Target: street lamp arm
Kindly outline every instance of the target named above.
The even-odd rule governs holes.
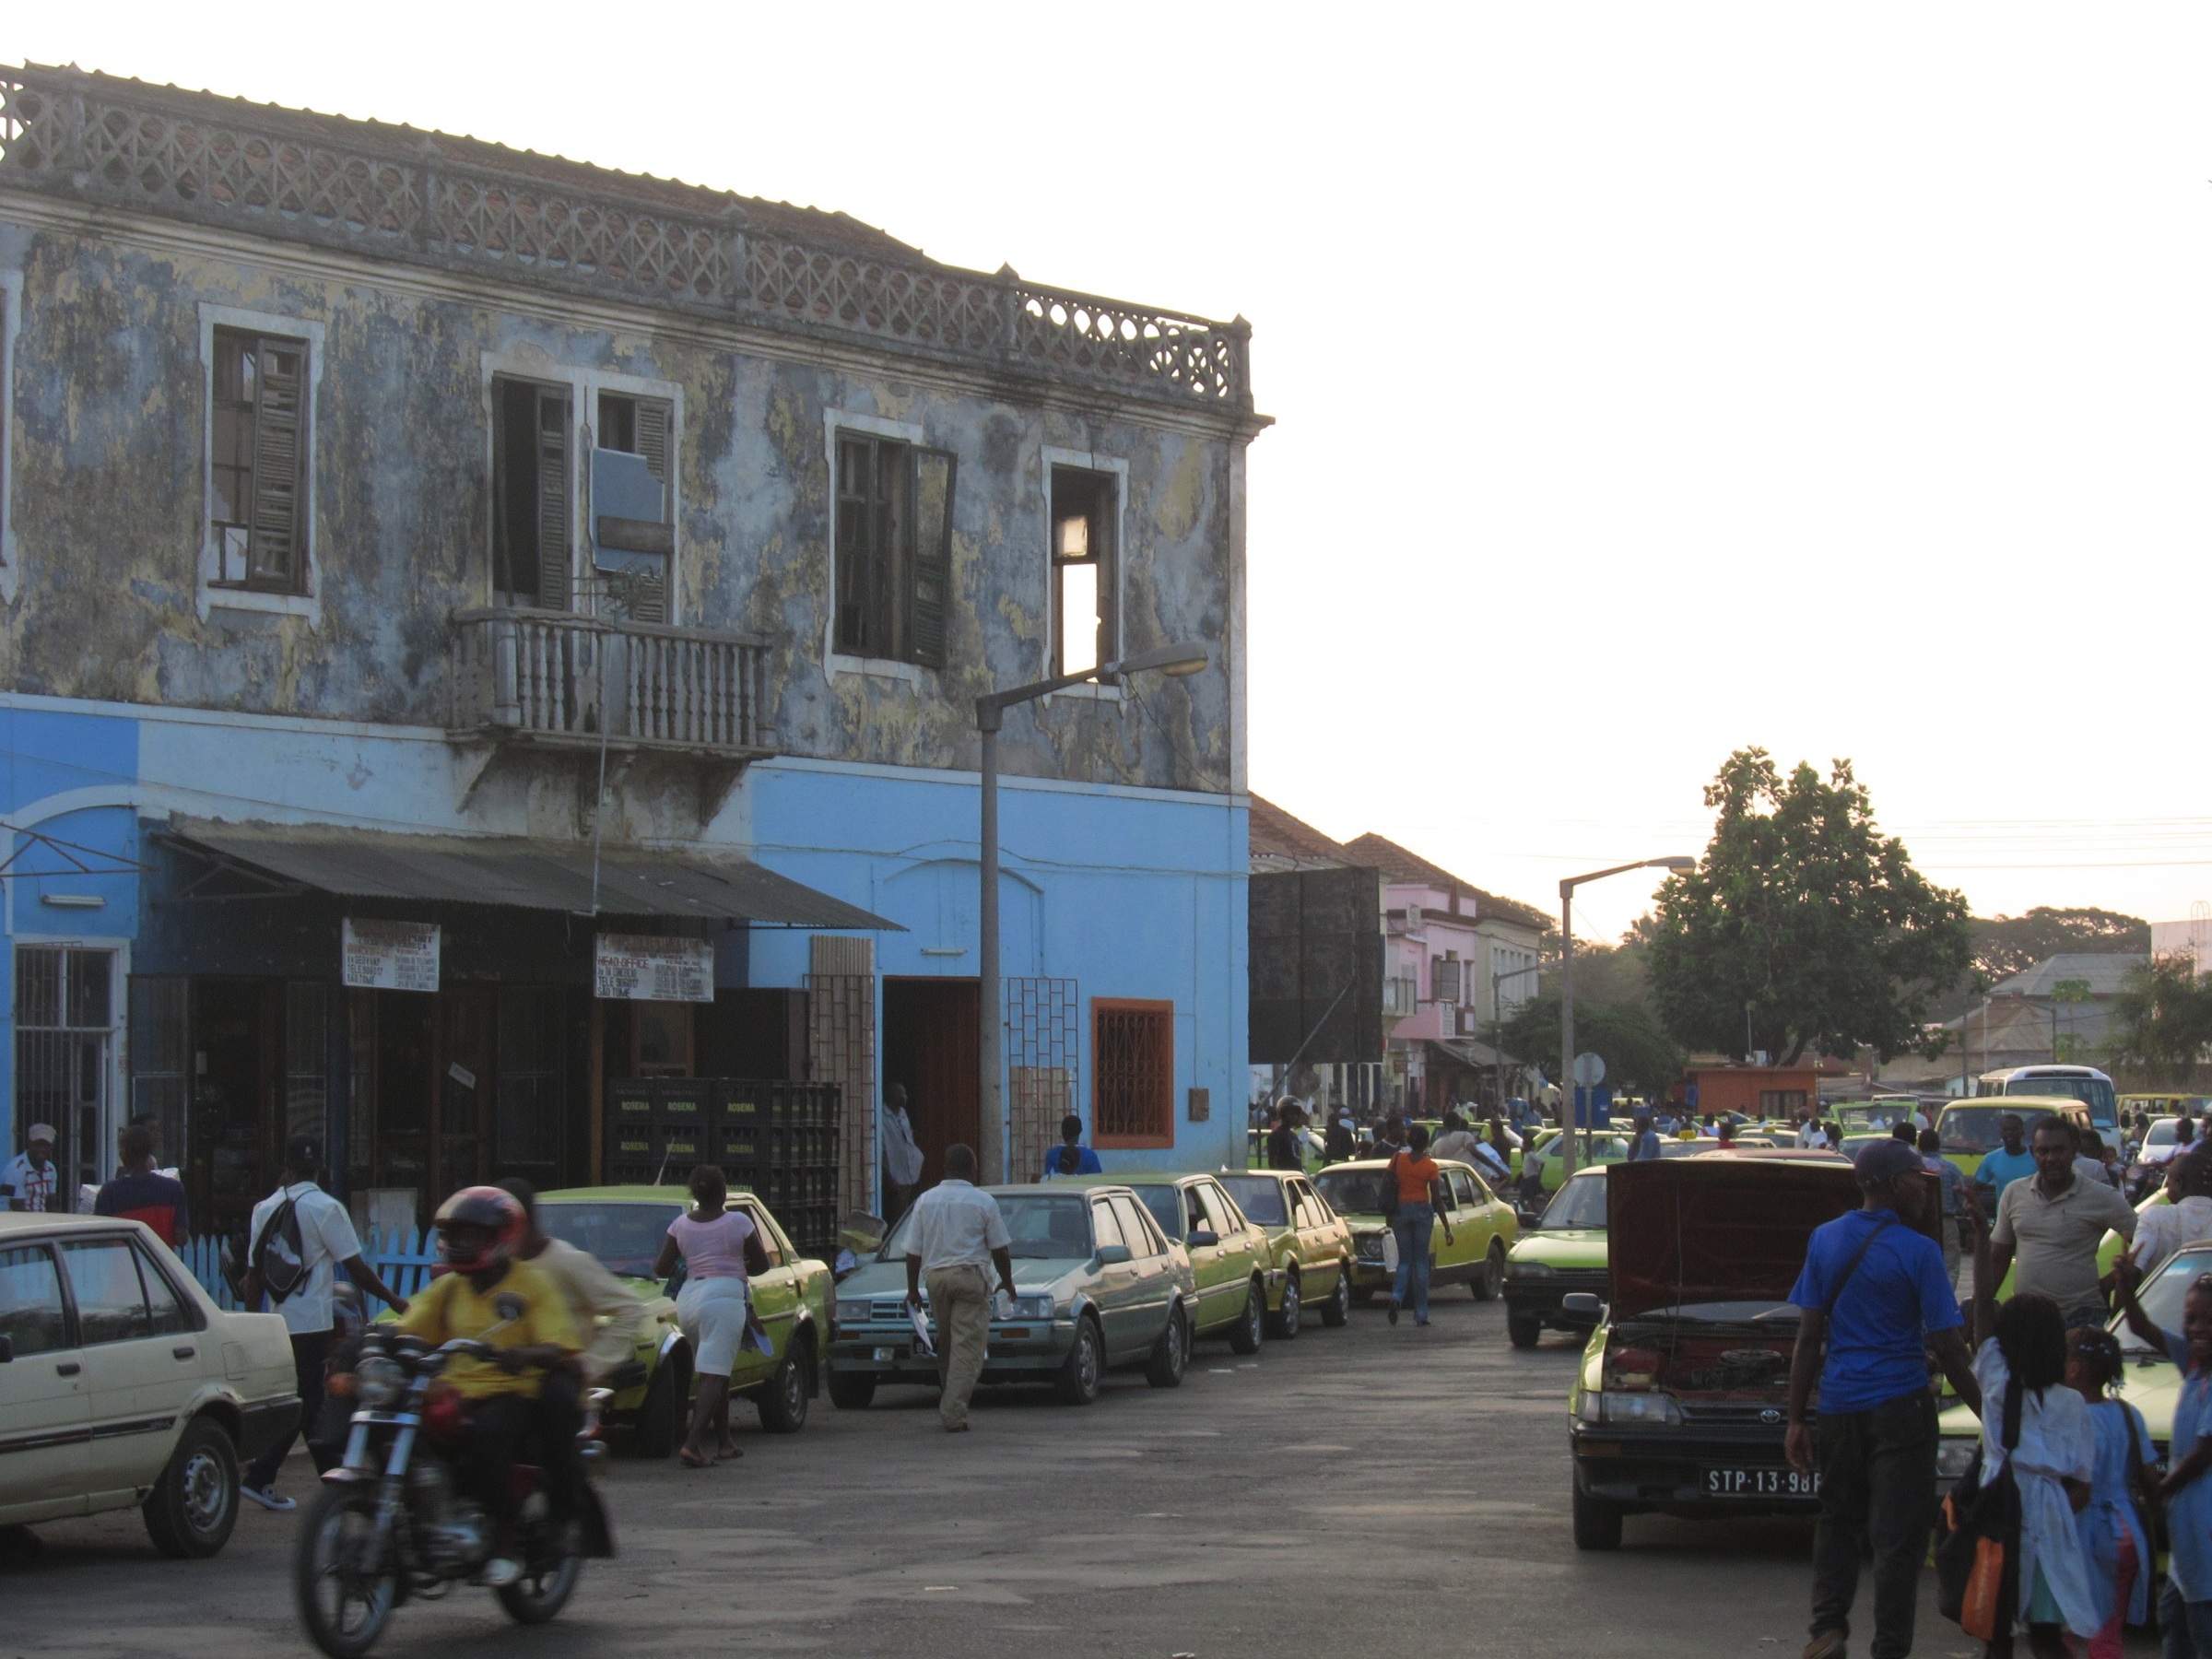
[[[1641,868],[1653,867],[1679,871],[1694,868],[1695,860],[1682,856],[1636,861],[1563,879],[1559,883],[1562,899],[1570,896],[1573,888],[1580,885]]]

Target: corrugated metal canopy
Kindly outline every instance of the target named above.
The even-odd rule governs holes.
[[[205,851],[335,895],[507,906],[583,914],[594,912],[594,849],[521,838],[398,833],[325,825],[218,822],[179,817],[169,825],[171,835]],[[598,912],[620,916],[671,916],[742,921],[791,927],[905,931],[897,924],[739,857],[608,847],[598,857]]]

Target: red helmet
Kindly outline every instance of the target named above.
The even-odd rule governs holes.
[[[526,1218],[520,1202],[504,1189],[489,1186],[472,1186],[458,1190],[441,1205],[432,1223],[440,1234],[440,1259],[452,1270],[465,1274],[477,1273],[512,1257],[526,1233]],[[467,1248],[458,1247],[450,1230],[457,1225],[484,1229],[485,1241],[479,1244],[471,1240]]]

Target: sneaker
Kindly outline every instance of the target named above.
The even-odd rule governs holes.
[[[265,1510],[274,1512],[292,1512],[298,1506],[295,1500],[278,1495],[272,1485],[261,1488],[241,1484],[240,1489],[241,1497]]]
[[[1398,1323],[1400,1312],[1400,1302],[1394,1297],[1388,1305],[1387,1317],[1389,1324],[1394,1326]]]
[[[521,1563],[510,1558],[495,1557],[485,1562],[472,1580],[474,1583],[497,1589],[511,1586],[521,1578],[523,1571]]]

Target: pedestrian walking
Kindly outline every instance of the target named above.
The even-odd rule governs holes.
[[[53,1158],[57,1134],[50,1124],[33,1122],[28,1128],[25,1148],[11,1159],[0,1182],[0,1191],[5,1191],[10,1211],[45,1213],[53,1206],[60,1175]]]
[[[977,1163],[971,1147],[957,1143],[945,1151],[945,1179],[918,1200],[905,1242],[908,1308],[918,1314],[924,1308],[924,1286],[935,1321],[941,1385],[939,1418],[947,1432],[969,1430],[969,1406],[984,1361],[991,1316],[994,1267],[998,1288],[1010,1299],[1015,1293],[1008,1232],[994,1197],[973,1184]]]
[[[2165,1659],[2212,1659],[2212,1481],[2206,1478],[2212,1464],[2212,1277],[2199,1277],[2185,1292],[2182,1331],[2164,1329],[2147,1316],[2136,1296],[2142,1275],[2125,1253],[2114,1265],[2116,1297],[2129,1327],[2139,1339],[2169,1356],[2183,1374],[2170,1431],[2168,1473],[2157,1484],[2153,1497],[2165,1507],[2169,1547],[2166,1582],[2158,1605]]]
[[[287,1324],[301,1408],[297,1424],[312,1428],[319,1418],[334,1322],[333,1292],[336,1268],[341,1265],[357,1289],[375,1294],[403,1315],[409,1305],[362,1257],[360,1245],[345,1206],[316,1184],[322,1159],[320,1145],[312,1135],[296,1134],[286,1142],[278,1187],[256,1205],[251,1214],[241,1300],[246,1309],[260,1309],[265,1295]],[[268,1448],[241,1476],[241,1494],[264,1509],[283,1512],[298,1507],[295,1500],[276,1494],[274,1483],[300,1430],[297,1426]],[[310,1452],[319,1474],[338,1461],[334,1449],[310,1442]]]
[[[688,1184],[694,1206],[670,1222],[654,1265],[654,1276],[665,1278],[674,1272],[680,1256],[687,1273],[677,1300],[678,1324],[690,1347],[698,1387],[686,1440],[677,1452],[678,1461],[694,1470],[740,1454],[728,1430],[729,1378],[749,1326],[749,1277],[770,1269],[764,1246],[749,1216],[728,1207],[726,1178],[719,1167],[702,1164],[693,1169]],[[713,1458],[708,1456],[706,1438],[711,1431],[718,1438]]]
[[[2004,1187],[1993,1230],[1992,1287],[2002,1283],[2009,1267],[2013,1272],[2016,1292],[2045,1295],[2058,1304],[2068,1324],[2102,1324],[2106,1312],[2097,1253],[2108,1228],[2132,1241],[2138,1218],[2122,1196],[2098,1181],[2086,1180],[2075,1170],[2075,1131],[2065,1119],[2053,1115],[2039,1122],[2030,1147],[2037,1168],[2034,1179],[2016,1181]]]
[[[2147,1277],[2185,1244],[2212,1238],[2212,1148],[2199,1148],[2186,1157],[2171,1159],[2163,1171],[2165,1204],[2153,1204],[2137,1212],[2137,1224],[2131,1254],[2138,1268]]]
[[[156,1171],[154,1136],[143,1124],[131,1124],[119,1135],[120,1173],[100,1186],[94,1201],[93,1214],[133,1219],[146,1223],[172,1249],[180,1247],[188,1236],[188,1206],[186,1191],[181,1182]]]
[[[1942,1246],[1947,1280],[1956,1288],[1962,1261],[1972,1255],[1984,1222],[1970,1183],[1957,1166],[1940,1155],[1940,1136],[1935,1129],[1923,1129],[1918,1135],[1917,1149],[1924,1167],[1937,1177],[1942,1193]]]
[[[1102,1173],[1102,1165],[1095,1151],[1082,1145],[1083,1124],[1079,1116],[1072,1113],[1064,1117],[1061,1125],[1062,1145],[1047,1155],[1041,1180],[1050,1181],[1055,1177]]]
[[[1266,1168],[1277,1171],[1302,1171],[1304,1167],[1303,1151],[1299,1127],[1302,1122],[1302,1111],[1296,1102],[1287,1098],[1281,1103],[1277,1121],[1265,1138]]]
[[[1926,1198],[1918,1154],[1887,1137],[1863,1148],[1854,1161],[1863,1206],[1814,1230],[1803,1271],[1788,1300],[1802,1312],[1790,1377],[1786,1451],[1790,1465],[1805,1477],[1818,1472],[1820,1510],[1815,1542],[1811,1627],[1803,1659],[1842,1659],[1864,1549],[1871,1548],[1874,1583],[1873,1659],[1902,1659],[1912,1649],[1919,1573],[1927,1547],[1935,1494],[1937,1414],[1924,1363],[1929,1347],[1964,1402],[1979,1410],[1983,1398],[1960,1330],[1963,1320],[1936,1242],[1916,1229]],[[1818,1421],[1808,1411],[1815,1381],[1820,1385]]]
[[[1333,1118],[1324,1135],[1324,1157],[1332,1163],[1350,1160],[1358,1155],[1354,1123],[1347,1109],[1341,1109]]]
[[[2017,1113],[2006,1112],[1999,1117],[2000,1147],[1985,1154],[1977,1167],[1973,1180],[1983,1192],[1985,1212],[1994,1216],[1999,1199],[2012,1182],[2035,1173],[2036,1162],[2026,1144],[2023,1120]]]
[[[883,1203],[887,1226],[896,1222],[912,1202],[915,1190],[922,1178],[924,1159],[915,1137],[908,1109],[907,1092],[901,1084],[892,1083],[885,1088],[882,1130],[883,1163]]]
[[[2124,1376],[2124,1356],[2117,1339],[2104,1328],[2077,1328],[2069,1333],[2065,1382],[2087,1401],[2096,1441],[2096,1463],[2088,1503],[2076,1516],[2082,1551],[2102,1622],[2088,1644],[2087,1659],[2124,1659],[2124,1627],[2146,1623],[2148,1614],[2148,1583],[2153,1559],[2147,1526],[2147,1470],[2156,1460],[2153,1445],[2140,1411],[2110,1393]]]
[[[1387,1317],[1394,1326],[1409,1297],[1416,1326],[1428,1326],[1430,1276],[1430,1242],[1433,1227],[1441,1222],[1447,1246],[1453,1242],[1445,1189],[1437,1162],[1428,1156],[1429,1136],[1425,1127],[1417,1124],[1409,1130],[1406,1148],[1393,1154],[1382,1180],[1394,1183],[1395,1203],[1389,1220],[1399,1253]]]
[[[1628,1161],[1641,1161],[1660,1159],[1663,1155],[1660,1139],[1647,1112],[1639,1111],[1634,1116],[1634,1126],[1628,1155]]]
[[[1479,1143],[1465,1123],[1456,1107],[1447,1109],[1442,1121],[1442,1132],[1437,1135],[1430,1147],[1431,1156],[1441,1159],[1448,1158],[1471,1163],[1475,1161],[1476,1149]]]

